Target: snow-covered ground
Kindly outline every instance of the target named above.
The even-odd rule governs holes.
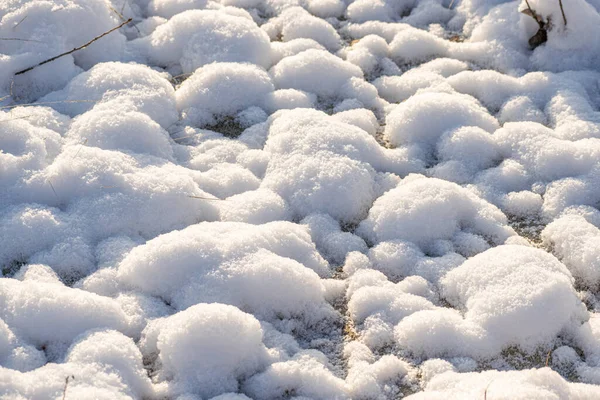
[[[138,399],[142,400],[344,399],[599,399],[600,391],[600,0],[532,0],[526,1],[469,0],[0,0],[0,399]],[[78,46],[130,19],[134,21],[79,50],[21,74],[16,73]],[[532,50],[528,42],[542,24],[548,40]]]

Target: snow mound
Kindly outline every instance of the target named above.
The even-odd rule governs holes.
[[[39,101],[51,103],[52,107],[62,113],[72,116],[80,115],[93,108],[122,112],[126,111],[138,111],[145,114],[166,128],[178,120],[178,115],[175,103],[175,93],[172,86],[164,76],[144,65],[111,62],[98,64],[89,70],[72,79],[64,89],[49,94]]]
[[[193,123],[202,124],[216,123],[213,116],[230,116],[251,106],[261,106],[266,96],[272,92],[274,88],[269,75],[259,67],[249,64],[227,63],[213,63],[197,70],[186,80],[176,92],[177,106]]]
[[[292,41],[296,39],[312,39],[326,48],[331,51],[338,51],[341,47],[341,38],[332,25],[325,20],[312,15],[301,7],[289,7],[278,16],[270,21],[261,28],[268,32],[272,38],[280,34],[284,42]],[[311,4],[318,4],[316,1]]]
[[[454,93],[422,93],[411,97],[406,101],[397,106],[386,118],[386,127],[384,135],[395,146],[417,146],[422,153],[422,157],[427,161],[431,161],[434,149],[443,134],[458,128],[467,127],[478,127],[492,134],[499,127],[498,122],[472,97]]]
[[[327,151],[320,151],[310,156],[298,153],[293,153],[285,158],[275,158],[271,160],[261,187],[271,189],[287,201],[295,217],[302,218],[314,212],[326,213],[343,222],[355,222],[363,218],[375,198],[375,172],[370,165]]]
[[[205,9],[210,2],[209,0],[150,0],[149,2],[145,0],[148,4],[148,11],[150,15],[157,16],[168,19],[178,14],[188,10],[199,9]]]
[[[198,68],[214,62],[245,62],[255,64],[267,69],[271,64],[271,50],[268,36],[250,19],[244,17],[231,15],[225,12],[210,10],[188,10],[171,17],[168,22],[158,27],[149,37],[140,39],[140,43],[133,42],[147,52],[149,60],[153,63],[165,67],[180,65],[183,73],[192,73]]]
[[[268,353],[262,341],[263,332],[259,323],[255,318],[232,306],[214,303],[215,304],[198,304],[167,318],[153,321],[148,329],[152,334],[144,339],[146,348],[156,348],[162,367],[161,373],[163,379],[173,379],[180,388],[179,391],[195,393],[209,398],[221,394],[237,390],[240,379],[246,378],[263,369],[268,363]]]
[[[369,132],[345,121],[339,121],[342,117],[340,112],[331,117],[322,112],[311,110],[298,109],[279,112],[269,118],[268,135],[263,149],[272,154],[284,154],[299,153],[307,156],[320,151],[327,151],[368,164],[378,171],[383,172],[393,172],[400,175],[405,175],[418,169],[420,165],[409,159],[410,154],[401,149],[384,149]],[[344,113],[358,113],[358,110],[351,110]]]
[[[116,151],[106,150],[85,146],[73,146],[70,152],[63,152],[50,167],[32,177],[28,184],[29,191],[34,195],[38,202],[69,207],[72,229],[83,225],[94,226],[86,235],[103,238],[118,233],[139,234],[153,236],[168,230],[189,225],[198,218],[212,220],[216,219],[216,209],[214,205],[189,196],[210,197],[200,189],[191,171],[169,163],[154,165],[152,158],[136,157]],[[165,212],[164,206],[170,204],[169,211]]]
[[[97,364],[102,365],[107,373],[112,373],[120,377],[130,390],[140,396],[148,396],[153,394],[153,389],[143,365],[142,354],[132,339],[117,331],[105,330],[95,330],[81,336],[70,348],[66,357],[66,362],[80,365],[91,364]]]
[[[596,287],[600,282],[600,228],[589,222],[583,216],[569,213],[555,220],[546,227],[542,233],[543,240],[565,264],[581,286]]]
[[[323,289],[317,277],[328,275],[328,265],[317,252],[306,230],[299,226],[284,222],[275,222],[262,225],[253,225],[229,222],[199,224],[160,236],[132,250],[119,265],[118,277],[123,282],[149,294],[160,296],[180,310],[199,302],[208,301],[230,302],[267,317],[282,313],[289,315],[303,312],[308,306],[307,301],[321,299],[322,307]],[[266,291],[273,290],[283,282],[274,286],[266,279],[270,276],[278,276],[290,283],[285,290],[297,292],[296,300],[286,303],[274,296],[270,302],[260,303]],[[240,293],[209,289],[212,285],[229,285],[239,284]],[[272,261],[263,263],[253,255],[258,252]],[[293,275],[305,283],[296,290]],[[249,279],[256,279],[255,285],[244,286],[243,282]],[[199,291],[200,286],[207,288]]]
[[[88,330],[98,328],[110,328],[128,333],[128,320],[125,314],[119,306],[113,299],[55,284],[28,281],[22,282],[12,279],[3,278],[0,282],[0,318],[6,322],[20,337],[37,346],[57,344],[70,344],[76,336]],[[41,325],[46,328],[40,330]]]
[[[312,351],[298,353],[295,357],[290,360],[272,364],[263,372],[252,377],[245,383],[244,388],[253,398],[270,399],[277,399],[291,392],[303,397],[319,400],[332,399],[349,399],[348,391],[344,381],[332,374],[319,356],[315,357]]]
[[[278,89],[296,89],[312,93],[324,98],[331,98],[343,96],[343,90],[352,78],[363,78],[362,71],[357,67],[323,50],[310,49],[284,59],[271,68],[270,72],[274,83]]]
[[[167,159],[173,159],[173,151],[169,142],[169,134],[145,114],[135,111],[116,114],[110,109],[94,110],[85,113],[75,119],[66,135],[72,145],[85,144],[89,146],[110,150],[118,150],[126,152],[148,154]]]
[[[470,255],[479,251],[482,239],[496,245],[503,243],[516,233],[507,224],[506,218],[500,210],[478,197],[468,190],[447,181],[419,176],[409,176],[396,187],[377,199],[369,212],[368,218],[361,222],[357,232],[372,243],[394,240],[401,240],[413,242],[423,250],[435,252],[435,246],[445,245],[449,252],[457,250]]]
[[[515,345],[526,351],[530,351],[551,340],[564,329],[586,317],[587,312],[577,296],[572,283],[573,279],[567,268],[551,255],[541,250],[528,247],[510,245],[495,247],[468,260],[459,267],[449,272],[442,280],[444,296],[453,305],[465,311],[465,319],[479,325],[503,346]]]
[[[460,399],[481,397],[485,392],[488,397],[500,399],[543,399],[554,398],[585,399],[592,398],[600,395],[600,391],[597,386],[568,382],[556,372],[548,368],[517,371],[486,371],[479,373],[468,373],[464,374],[453,372],[447,372],[434,377],[427,385],[424,392],[418,393],[407,397],[407,399],[416,400]]]

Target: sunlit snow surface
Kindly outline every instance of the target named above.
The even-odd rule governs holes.
[[[549,23],[547,42],[531,51],[527,40],[539,30],[524,1],[470,0],[0,0],[0,399],[40,399],[240,400],[257,399],[507,399],[599,399],[600,393],[600,0],[563,0],[566,27],[558,0],[529,0],[530,7]],[[16,72],[81,45],[129,18],[134,22],[80,50],[15,77]]]

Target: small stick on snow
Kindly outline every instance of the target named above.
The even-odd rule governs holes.
[[[108,7],[123,21],[127,20],[126,19],[123,15],[122,12],[120,12],[114,8],[110,6]],[[141,32],[138,27],[134,24],[133,26],[137,31],[141,36]]]
[[[53,192],[57,199],[59,199],[56,191],[55,190],[55,189],[51,181],[49,179],[48,182]]]
[[[548,367],[549,366],[549,362],[552,351],[551,349],[547,354],[545,365],[545,367]]]
[[[25,15],[22,19],[13,26],[12,30],[16,30],[16,29],[28,16],[29,15]]]
[[[87,143],[88,139],[86,138],[84,142],[80,145],[76,153],[75,154],[72,158],[73,159],[78,155],[82,147]]]
[[[0,40],[7,41],[18,41],[31,42],[44,44],[44,42],[36,40],[25,39],[19,38],[14,38],[10,37],[6,38],[2,37]]]
[[[62,400],[65,400],[66,396],[67,389],[69,382],[69,380],[70,378],[75,379],[74,375],[69,375],[71,376],[67,376],[65,380],[65,383],[63,391],[63,395]]]
[[[493,383],[494,379],[492,379],[487,385],[484,391],[484,396],[483,400],[487,400],[487,394],[488,390],[492,383]]]
[[[69,103],[95,102],[99,100],[64,100],[62,101],[57,101],[45,102],[33,103],[19,104],[7,106],[4,106],[0,107],[0,110],[9,109],[20,107],[35,106],[54,104]],[[4,99],[4,98],[12,96],[12,92],[11,95],[5,97],[1,99],[0,100]]]
[[[18,117],[6,119],[4,120],[0,120],[0,123],[16,120],[29,118],[34,116],[36,115],[28,115],[24,116]]]
[[[173,141],[177,142],[177,141],[193,137],[198,135],[200,133],[195,133],[193,134],[192,134],[184,136],[178,138],[174,138]]]
[[[563,7],[562,0],[559,0],[559,3],[561,11],[563,18],[564,23],[565,27],[567,25],[567,21],[565,13]]]
[[[14,80],[15,79],[11,80],[10,91],[11,92],[7,95],[0,98],[0,101],[3,101],[8,98],[13,96],[13,92]],[[2,109],[1,107],[0,109]]]
[[[207,200],[218,201],[225,201],[227,200],[216,198],[209,198],[198,196],[189,195],[186,197],[197,199]]]
[[[111,33],[114,31],[119,29],[133,20],[130,18],[118,26],[94,38],[88,42],[83,45],[43,61],[33,66],[20,71],[15,73],[15,77],[17,75],[23,74],[32,70],[37,67],[53,61],[66,55],[68,55],[85,48],[90,45],[94,42]]]

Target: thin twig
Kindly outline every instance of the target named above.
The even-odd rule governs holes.
[[[27,39],[17,38],[7,37],[9,38],[0,37],[0,40],[7,41],[17,41],[32,42],[44,44],[44,42],[36,40]]]
[[[494,379],[493,379],[489,381],[484,391],[484,395],[483,400],[487,400],[487,396],[488,390],[492,383],[493,383]]]
[[[525,0],[525,2],[527,6],[530,13],[529,15],[537,22],[540,28],[540,29],[544,29],[545,24],[544,23],[542,19],[531,7],[528,1],[529,0]]]
[[[177,142],[177,141],[193,137],[198,135],[201,133],[195,133],[193,134],[192,134],[184,136],[178,138],[174,138],[173,141]]]
[[[72,158],[73,159],[78,155],[82,147],[87,143],[88,139],[86,138],[84,142],[80,145],[76,153],[75,154]]]
[[[108,7],[123,21],[127,20],[126,19],[123,15],[122,12],[120,12],[111,6]],[[137,30],[137,31],[140,35],[141,33],[141,32],[137,26],[135,25],[132,26]]]
[[[0,120],[0,123],[16,120],[29,118],[34,116],[36,115],[28,115],[24,116],[18,117],[6,119],[4,120]]]
[[[14,80],[15,79],[11,80],[10,89],[9,94],[0,98],[0,102],[3,101],[8,98],[13,96],[13,92]],[[2,109],[1,107],[0,109]]]
[[[57,199],[59,199],[56,191],[55,190],[55,189],[51,181],[49,179],[47,180],[53,192]]]
[[[559,3],[565,26],[567,25],[567,21],[565,13],[563,7],[562,0],[559,0]]]
[[[188,77],[192,75],[194,73],[185,73],[181,74],[174,76],[170,79],[171,82],[175,82],[176,79],[181,77],[188,76]]]
[[[15,73],[17,75],[23,74],[32,70],[37,67],[53,61],[66,55],[68,55],[85,48],[90,45],[94,42],[120,28],[132,21],[132,18],[130,18],[118,26],[94,38],[90,41],[81,46],[75,48],[71,50],[58,55],[51,58],[43,61],[38,64]]]
[[[552,351],[551,349],[547,354],[545,365],[545,367],[548,367],[549,366],[549,362]]]
[[[16,30],[16,29],[28,16],[29,15],[25,15],[22,19],[13,26],[12,30]]]
[[[45,102],[33,103],[19,104],[8,106],[4,106],[0,107],[0,110],[9,109],[20,107],[36,106],[53,104],[68,103],[76,103],[91,102],[95,102],[99,100],[64,100],[62,101],[57,101]]]
[[[452,7],[454,4],[455,0],[451,0],[450,5],[449,3],[448,9],[452,9]]]
[[[207,200],[218,201],[228,201],[224,199],[214,198],[208,198],[199,196],[195,196],[189,195],[186,197],[197,199]]]
[[[66,396],[67,389],[69,382],[69,380],[70,378],[75,379],[74,375],[69,375],[71,376],[67,376],[65,380],[65,383],[63,391],[63,395],[62,400],[65,400]]]

